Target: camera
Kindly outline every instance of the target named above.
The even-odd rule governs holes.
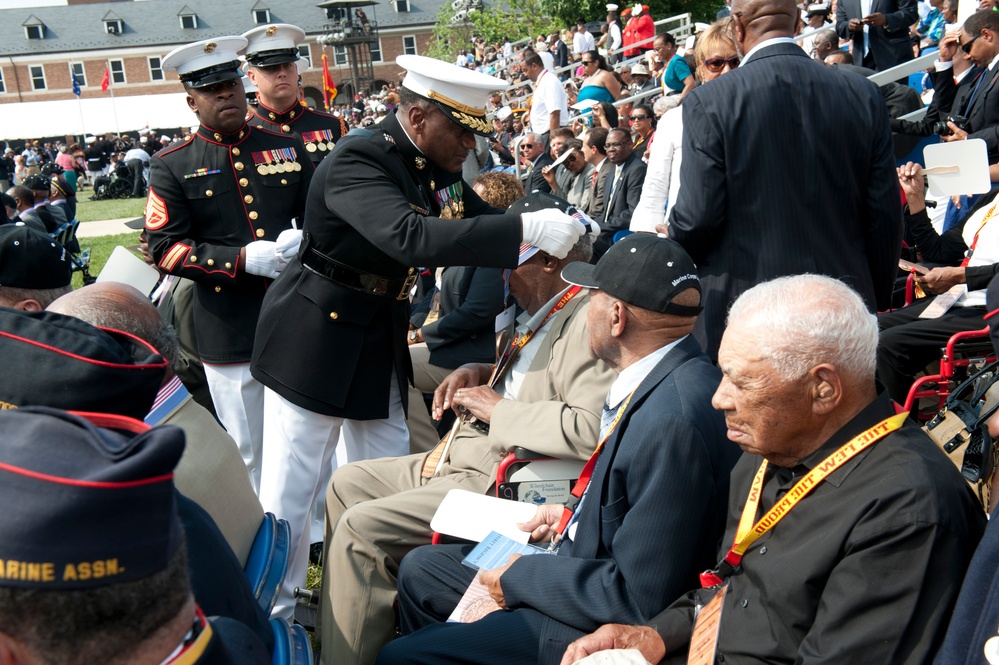
[[[960,129],[967,132],[969,130],[970,124],[967,118],[963,116],[958,115],[956,116],[949,116],[946,121],[942,121],[934,123],[933,128],[933,133],[943,136],[947,136],[953,134],[947,123],[951,122]]]

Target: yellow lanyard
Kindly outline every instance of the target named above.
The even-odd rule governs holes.
[[[885,436],[901,427],[909,415],[906,411],[882,421],[853,438],[826,458],[798,480],[795,484],[764,516],[754,523],[761,498],[765,474],[769,464],[764,460],[753,480],[738,526],[733,546],[716,569],[701,574],[702,585],[706,588],[721,584],[731,571],[738,567],[744,554],[760,537],[776,526],[795,506],[827,477],[855,456]]]

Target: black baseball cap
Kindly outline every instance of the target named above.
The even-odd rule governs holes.
[[[0,512],[0,560],[5,564],[0,586],[43,589],[87,589],[134,581],[164,570],[182,542],[172,475],[184,449],[184,432],[173,425],[151,429],[140,421],[118,417],[76,415],[45,407],[29,407],[0,412],[0,501],[5,508]]]
[[[71,258],[63,246],[45,233],[22,224],[0,224],[0,287],[8,287],[30,289],[51,289],[64,287],[70,284],[72,276]]]
[[[701,287],[695,264],[679,244],[665,236],[646,233],[633,233],[616,242],[599,260],[596,265],[580,262],[571,263],[562,270],[562,277],[566,282],[592,289],[598,289],[633,306],[652,311],[680,316],[695,316],[701,312],[702,306],[686,306],[671,302],[676,295],[692,287],[701,293]]]

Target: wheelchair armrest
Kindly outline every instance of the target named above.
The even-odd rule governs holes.
[[[536,453],[520,446],[516,446],[513,451],[512,455],[515,459],[520,460],[548,459],[552,459],[547,455]]]

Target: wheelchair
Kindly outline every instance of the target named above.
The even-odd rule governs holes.
[[[73,272],[81,272],[84,286],[96,283],[96,277],[92,276],[89,271],[91,260],[91,249],[87,248],[82,250],[76,236],[80,222],[74,219],[62,225],[49,235],[61,244],[69,254]]]
[[[984,367],[996,364],[997,356],[989,337],[989,329],[987,326],[980,330],[959,332],[952,336],[943,349],[938,373],[921,376],[913,384],[902,407],[906,411],[912,413],[918,421],[925,422],[934,417],[945,405],[953,390],[970,376],[978,375]],[[921,400],[932,400],[932,407],[928,410],[916,410]]]
[[[119,163],[108,176],[101,176],[96,178],[93,184],[94,194],[89,198],[93,201],[97,201],[125,198],[131,198],[135,177],[142,178],[142,174],[133,174],[127,165]]]

